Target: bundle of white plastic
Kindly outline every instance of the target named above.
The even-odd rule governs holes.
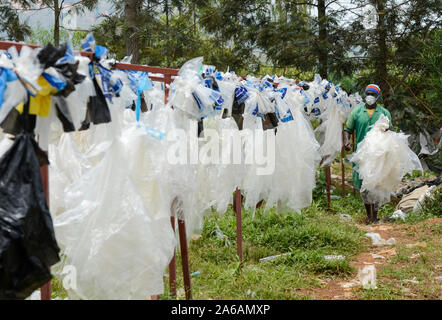
[[[410,173],[414,170],[418,170],[423,171],[422,167],[417,155],[408,147],[408,136],[403,133],[397,133],[393,131],[386,131],[389,127],[389,121],[386,116],[382,115],[379,119],[367,134],[363,141],[359,144],[356,152],[350,156],[350,161],[356,163],[360,178],[363,179],[361,191],[369,191],[368,200],[373,203],[384,204],[390,200],[390,193],[394,191],[398,186],[405,174]]]
[[[318,151],[319,145],[314,136],[313,130],[309,122],[302,113],[302,104],[294,105],[290,109],[293,116],[293,120],[288,122],[280,122],[276,136],[276,152],[275,171],[272,181],[272,185],[266,206],[270,207],[278,203],[277,201],[291,209],[297,211],[310,205],[312,201],[312,191],[316,185],[315,176],[316,168],[321,158]]]
[[[262,118],[249,114],[244,114],[243,130],[241,132],[243,140],[243,159],[245,166],[245,173],[242,181],[239,187],[245,197],[244,208],[251,209],[253,215],[257,204],[261,200],[267,200],[271,189],[274,170],[268,171],[269,166],[275,161],[269,157],[274,153],[274,149],[272,150],[271,136],[274,135],[274,130],[263,130],[262,122]]]
[[[314,131],[322,137],[321,142],[322,142],[320,150],[321,157],[326,158],[322,164],[324,166],[331,164],[341,150],[342,146],[342,125],[345,121],[346,117],[342,107],[330,98],[325,112],[320,116],[323,121],[319,127]]]
[[[240,134],[238,127],[233,118],[228,118],[213,117],[204,119],[204,138],[200,137],[201,156],[207,159],[200,159],[199,170],[199,202],[208,209],[212,207],[220,213],[226,212],[229,204],[232,204],[233,200],[232,194],[240,183],[244,167],[240,164],[241,156]],[[233,162],[235,155],[238,159],[237,164]],[[208,156],[209,154],[214,157],[212,160]]]

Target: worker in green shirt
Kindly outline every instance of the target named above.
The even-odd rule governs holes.
[[[347,151],[351,150],[350,134],[356,131],[356,151],[358,145],[363,140],[374,124],[375,124],[382,114],[388,117],[391,124],[391,116],[389,111],[376,103],[381,93],[380,87],[375,84],[369,84],[365,90],[365,104],[355,107],[349,115],[344,131],[344,146]],[[369,223],[376,223],[379,221],[377,217],[379,208],[379,204],[375,203],[370,203],[367,190],[360,193],[366,209]],[[359,177],[358,173],[355,169],[353,163],[353,180],[354,188],[360,190],[362,185],[362,181]]]

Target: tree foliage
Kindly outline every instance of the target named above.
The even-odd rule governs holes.
[[[421,131],[423,127],[440,128],[442,115],[441,96],[441,27],[442,5],[440,0],[356,0],[350,1],[330,0],[107,0],[113,4],[114,12],[92,28],[97,42],[106,46],[120,59],[130,54],[136,63],[167,67],[178,68],[186,61],[197,56],[204,56],[205,63],[216,65],[220,70],[233,69],[239,74],[250,74],[263,75],[272,73],[309,80],[317,73],[343,86],[347,91],[361,91],[369,83],[378,83],[382,91],[382,102],[391,112],[396,126],[406,131]],[[9,6],[0,7],[1,24],[10,39],[19,40],[30,34],[30,29],[15,16],[16,12]],[[71,10],[63,5],[63,0],[41,0],[38,4],[63,10]],[[93,0],[74,1],[76,10],[91,9],[99,1]],[[29,8],[38,0],[16,0]],[[35,29],[30,38],[35,39],[42,35],[42,30]],[[58,38],[65,39],[62,30]]]

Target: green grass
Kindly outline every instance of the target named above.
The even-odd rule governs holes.
[[[239,261],[236,251],[236,219],[232,208],[225,215],[215,214],[206,218],[201,239],[191,242],[189,249],[191,272],[200,271],[199,275],[192,277],[192,285],[195,299],[311,299],[311,296],[299,293],[299,289],[324,286],[317,280],[321,278],[346,277],[355,272],[349,264],[350,259],[364,249],[363,233],[356,227],[343,223],[335,214],[323,212],[319,203],[315,202],[300,215],[296,213],[277,214],[274,209],[267,211],[257,210],[254,220],[249,210],[243,211],[243,261]],[[227,247],[224,240],[217,239],[216,225],[227,236],[231,244]],[[259,259],[278,254],[288,254],[273,261],[260,262]],[[346,259],[328,261],[324,259],[324,255],[343,255]],[[178,276],[178,287],[182,286],[181,276]]]

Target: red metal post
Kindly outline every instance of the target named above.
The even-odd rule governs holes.
[[[342,140],[341,157],[341,166],[342,174],[341,172],[342,184],[342,198],[344,199],[346,194],[345,191],[345,164],[344,159],[345,155],[344,138],[344,126],[343,124],[342,136]]]
[[[169,86],[172,81],[171,76],[170,74],[165,74],[164,77],[164,83],[165,97],[166,105],[168,100],[169,95],[169,91],[168,84]]]
[[[330,210],[331,206],[331,190],[330,192],[331,186],[331,170],[329,165],[328,164],[325,168],[326,179],[327,189],[327,196],[328,206],[328,210]]]
[[[182,263],[183,277],[184,278],[185,294],[187,300],[191,300],[192,298],[191,286],[190,275],[190,271],[188,253],[187,240],[185,224],[184,220],[179,219],[178,217],[178,223],[180,243]]]
[[[170,296],[176,298],[177,294],[176,287],[177,289],[176,282],[176,250],[174,250],[173,257],[169,265],[169,280]],[[175,235],[175,217],[171,215],[171,220],[172,228]]]
[[[242,254],[242,216],[241,195],[241,191],[237,188],[235,192],[235,205],[234,207],[236,215],[236,221],[237,241],[237,253],[240,259],[241,262],[243,257]]]
[[[49,185],[48,166],[46,165],[40,167],[40,171],[42,179],[44,190],[46,196],[46,200],[48,207],[49,205]],[[40,289],[41,295],[41,300],[51,300],[51,281],[48,281],[47,283],[43,285]]]

